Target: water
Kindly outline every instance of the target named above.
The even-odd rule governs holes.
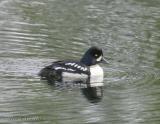
[[[70,0],[2,0],[0,2],[0,92],[0,123],[5,124],[52,124],[81,124],[85,123],[106,124],[137,124],[141,123],[148,124],[160,124],[160,33],[160,0],[111,0],[82,0],[80,1]],[[44,81],[41,81],[37,74],[42,67],[51,63],[52,61],[71,58],[77,60],[82,56],[84,51],[93,45],[97,45],[103,48],[105,56],[109,58],[110,64],[102,65],[105,71],[105,75],[102,100],[94,103],[85,96],[80,88],[56,87],[49,85]]]

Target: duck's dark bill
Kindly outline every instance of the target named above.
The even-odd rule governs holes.
[[[102,59],[102,63],[106,64],[110,64],[109,63],[106,59],[106,58],[103,57]]]

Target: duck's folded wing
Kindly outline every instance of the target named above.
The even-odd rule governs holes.
[[[64,61],[66,62],[62,61],[56,61],[58,62],[54,62],[52,65],[52,69],[56,70],[57,71],[72,72],[70,73],[74,72],[72,73],[78,73],[89,74],[89,67],[79,62],[71,61]]]
[[[85,74],[89,75],[90,74],[89,67],[79,62],[71,61],[58,61],[54,62],[50,65],[45,67],[40,71],[38,75],[42,77],[50,77],[50,76],[58,73],[60,74],[62,72],[67,72],[74,73]]]

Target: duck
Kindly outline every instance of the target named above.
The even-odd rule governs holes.
[[[104,73],[103,68],[98,64],[103,63],[108,63],[108,62],[103,55],[103,50],[100,48],[96,46],[92,46],[87,50],[79,61],[72,60],[68,60],[56,61],[49,65],[41,69],[38,75],[44,80],[49,80],[61,82],[69,82],[80,83],[85,82],[87,85],[87,87],[92,87],[101,86],[103,85]]]

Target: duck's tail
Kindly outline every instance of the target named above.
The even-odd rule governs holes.
[[[52,65],[48,65],[50,66],[47,66],[41,70],[38,74],[41,78],[42,79],[43,79],[46,80],[44,79],[49,80],[60,80],[61,78],[58,73],[57,71],[52,68]]]
[[[43,79],[47,78],[50,74],[51,70],[51,66],[47,66],[41,70],[38,74],[42,79]]]

